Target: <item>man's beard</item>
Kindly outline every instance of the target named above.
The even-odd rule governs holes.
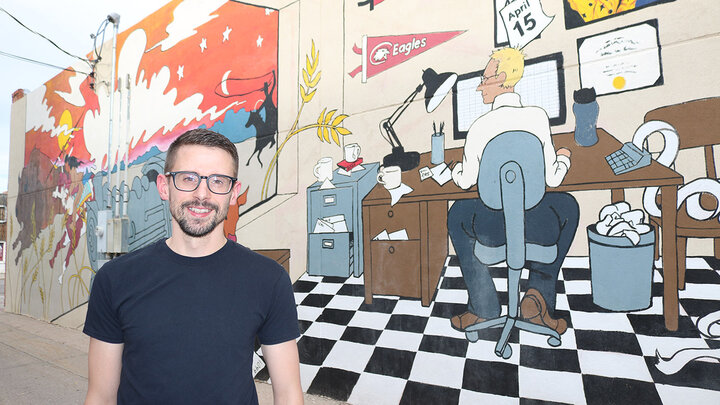
[[[219,206],[207,201],[203,202],[197,200],[193,201],[187,201],[179,205],[170,203],[170,211],[172,216],[178,224],[184,233],[192,237],[202,237],[213,231],[217,226],[223,222],[227,215],[228,208],[227,206],[221,211]],[[212,210],[216,213],[213,216],[201,219],[196,219],[185,212],[188,206],[200,207]]]

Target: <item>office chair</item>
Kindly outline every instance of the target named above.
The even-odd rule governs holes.
[[[508,343],[509,337],[513,328],[549,336],[548,345],[556,347],[561,344],[560,335],[553,329],[518,319],[519,309],[520,276],[526,261],[533,261],[543,263],[552,263],[557,258],[557,245],[546,246],[525,242],[525,210],[531,209],[539,203],[545,194],[545,170],[542,146],[538,138],[528,132],[520,131],[510,131],[501,134],[490,141],[484,149],[481,160],[478,179],[478,190],[481,201],[489,208],[503,211],[504,217],[506,241],[504,245],[494,247],[475,242],[474,255],[484,264],[493,265],[506,260],[508,269],[508,314],[473,325],[465,329],[466,337],[470,342],[476,342],[479,337],[478,331],[489,328],[503,327],[502,333],[495,347],[495,354],[505,359],[511,358],[512,350]]]

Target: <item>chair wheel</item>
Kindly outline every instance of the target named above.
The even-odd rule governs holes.
[[[479,338],[479,336],[478,332],[474,331],[468,331],[470,332],[465,332],[467,340],[473,343],[477,341]]]
[[[509,344],[504,348],[502,355],[502,358],[507,360],[508,359],[512,356],[512,349]]]
[[[561,345],[561,340],[555,337],[549,337],[547,341],[548,344],[553,347],[557,347]]]

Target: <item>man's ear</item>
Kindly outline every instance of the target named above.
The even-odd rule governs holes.
[[[507,76],[506,72],[500,72],[497,76],[499,84],[503,87],[505,87],[504,84],[507,78]]]
[[[160,195],[161,199],[167,201],[169,198],[169,178],[163,174],[158,174],[156,179],[156,183],[159,195]]]
[[[240,193],[241,182],[240,181],[236,181],[231,191],[230,200],[230,205],[236,205],[237,203],[237,199]]]

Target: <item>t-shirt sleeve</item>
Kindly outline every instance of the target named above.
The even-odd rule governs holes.
[[[121,326],[118,318],[116,309],[112,302],[112,293],[110,279],[108,272],[101,268],[96,275],[91,290],[85,324],[83,330],[86,335],[108,343],[123,343],[123,335]]]
[[[269,310],[265,319],[258,332],[258,337],[261,344],[268,345],[276,344],[295,339],[300,336],[297,313],[294,296],[290,279],[287,273],[282,269],[279,277],[278,277],[273,288]]]

